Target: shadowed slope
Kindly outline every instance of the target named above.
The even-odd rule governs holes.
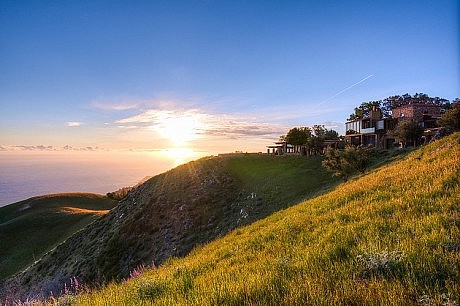
[[[44,254],[76,232],[107,212],[116,205],[116,202],[100,195],[85,193],[68,193],[64,194],[54,194],[36,197],[19,202],[0,208],[0,260],[0,280],[20,271],[39,259]]]

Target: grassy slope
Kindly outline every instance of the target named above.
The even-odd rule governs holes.
[[[257,194],[265,197],[265,205],[272,207],[271,211],[275,211],[281,208],[285,208],[306,198],[312,197],[331,188],[338,181],[331,179],[330,173],[326,172],[321,165],[321,157],[290,156],[256,155],[248,155],[236,156],[228,160],[228,168],[231,172],[233,176],[238,178],[249,192],[253,192]]]
[[[0,280],[10,276],[25,268],[41,257],[45,253],[88,224],[115,206],[115,202],[100,195],[81,193],[59,194],[36,197],[0,208],[0,264]]]
[[[132,192],[110,212],[70,238],[22,274],[13,282],[8,283],[18,295],[42,292],[59,292],[70,277],[77,276],[82,283],[93,284],[114,278],[127,277],[132,270],[141,264],[154,262],[160,264],[172,256],[184,256],[198,245],[206,243],[224,235],[237,227],[253,222],[314,195],[338,183],[321,166],[321,159],[292,156],[279,157],[275,156],[245,154],[237,156],[205,158],[176,168],[149,180]]]
[[[147,271],[138,277],[120,284],[112,283],[100,290],[70,298],[72,302],[82,305],[218,305],[405,305],[410,304],[439,305],[460,300],[460,218],[459,214],[460,192],[460,135],[458,133],[412,152],[403,160],[382,167],[369,174],[342,185],[329,193],[307,201],[248,226],[234,231],[225,237],[195,250],[187,258],[170,260],[157,269]]]

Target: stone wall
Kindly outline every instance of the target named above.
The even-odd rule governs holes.
[[[423,121],[423,115],[427,115],[435,118],[440,117],[440,113],[441,107],[435,105],[415,104],[410,104],[397,108],[393,109],[392,114],[393,118],[397,118],[399,119],[403,118],[408,119],[413,119],[418,122]]]

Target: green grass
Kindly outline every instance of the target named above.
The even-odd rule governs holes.
[[[75,193],[71,194],[60,194],[36,197],[0,208],[0,280],[7,278],[27,267],[39,259],[47,252],[73,234],[115,206],[116,202],[99,195],[82,193]]]
[[[237,229],[228,235],[196,249],[185,258],[170,259],[158,268],[146,271],[136,278],[120,283],[110,283],[99,290],[64,297],[60,301],[80,305],[445,305],[460,301],[460,221],[459,214],[460,192],[460,135],[458,133],[412,152],[400,161],[382,167],[342,185],[328,193],[306,201],[245,227]]]
[[[7,288],[12,288],[13,295],[20,296],[47,294],[51,291],[59,293],[72,276],[77,276],[80,282],[92,286],[114,279],[121,280],[129,276],[131,271],[140,265],[154,262],[158,265],[172,257],[184,257],[195,247],[208,243],[216,238],[224,236],[234,229],[264,218],[275,212],[295,204],[302,200],[318,194],[336,185],[338,181],[321,167],[321,159],[298,156],[275,156],[252,154],[242,154],[234,156],[204,158],[178,167],[152,178],[134,190],[110,212],[68,239],[12,280],[6,280]]]
[[[331,178],[331,174],[323,169],[321,162],[323,157],[315,156],[310,157],[300,156],[280,156],[249,154],[235,157],[228,159],[228,167],[233,176],[239,179],[242,184],[247,191],[265,197],[267,206],[274,206],[278,209],[289,206],[302,200],[324,192],[337,184],[338,180]]]

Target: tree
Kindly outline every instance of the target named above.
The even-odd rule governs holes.
[[[325,158],[322,162],[322,166],[333,173],[333,176],[339,177],[345,181],[347,181],[349,177],[354,171],[353,167],[350,164],[345,157],[344,152],[337,149],[328,148],[325,154]]]
[[[374,148],[370,147],[362,147],[348,146],[343,150],[328,148],[326,151],[325,158],[322,162],[323,167],[332,172],[334,176],[337,176],[341,178],[345,181],[347,181],[350,175],[357,171],[363,174],[367,168],[370,164],[376,152]]]
[[[323,153],[324,143],[325,140],[337,140],[338,138],[338,134],[337,132],[333,130],[329,130],[323,125],[314,125],[312,128],[314,134],[310,139],[307,145],[310,152],[310,153],[315,155]]]
[[[460,99],[458,98],[452,102],[451,107],[449,110],[442,115],[440,121],[439,119],[439,124],[442,126],[449,128],[453,130],[460,130]]]
[[[333,130],[329,130],[323,125],[315,125],[312,127],[295,127],[289,130],[288,134],[280,137],[280,141],[284,141],[294,146],[296,152],[300,152],[301,146],[304,146],[305,151],[301,152],[308,155],[312,155],[322,154],[324,144],[324,140],[336,140],[340,137],[337,132]]]
[[[412,143],[415,147],[417,145],[418,141],[421,137],[423,134],[424,129],[415,121],[414,120],[399,122],[392,134],[400,141],[403,143],[403,147],[405,147],[408,142]]]
[[[445,109],[449,109],[450,105],[449,100],[443,98],[437,97],[431,98],[427,94],[421,93],[415,93],[412,97],[410,94],[406,93],[407,94],[390,96],[382,100],[364,102],[358,107],[354,109],[354,113],[350,114],[348,121],[349,120],[353,120],[360,119],[368,117],[373,107],[376,107],[380,109],[384,118],[391,117],[392,110],[402,106],[416,103],[421,104],[438,105]]]
[[[435,98],[430,97],[426,94],[422,93],[415,93],[413,97],[407,93],[401,96],[397,95],[386,98],[382,101],[382,108],[387,111],[391,112],[392,109],[406,105],[415,103],[422,104],[437,105],[445,108],[449,106],[449,101],[446,99],[438,97],[433,97]]]
[[[370,116],[370,112],[375,108],[381,109],[382,102],[383,101],[379,100],[378,101],[374,101],[364,102],[358,107],[354,109],[354,113],[350,114],[348,121],[349,120],[353,120],[366,118]],[[390,115],[382,112],[383,116],[388,116]]]
[[[352,146],[347,146],[344,151],[345,157],[348,162],[353,168],[363,174],[367,168],[370,164],[372,159],[375,155],[375,149],[371,146],[358,146],[360,147]]]
[[[326,131],[324,135],[324,139],[327,140],[337,140],[339,139],[339,135],[337,131],[330,129],[332,130],[326,130]]]
[[[327,130],[324,125],[314,125],[312,128],[313,131],[315,136],[319,138],[324,139],[325,133],[326,135]]]
[[[291,129],[290,129],[287,134],[288,135],[284,136],[284,141],[296,147],[296,151],[298,151],[299,146],[306,144],[307,144],[312,136],[311,129],[307,127],[295,127]]]

